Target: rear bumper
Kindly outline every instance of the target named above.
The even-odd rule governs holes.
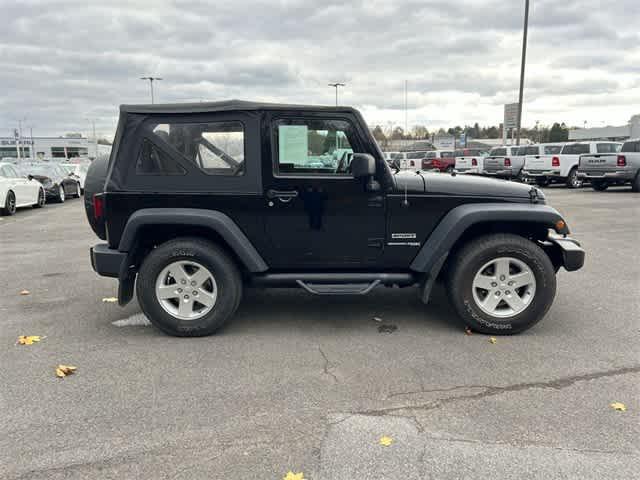
[[[481,173],[481,170],[477,167],[473,167],[469,168],[455,168],[455,172],[461,174],[477,174]]]
[[[484,173],[485,175],[498,177],[501,178],[510,178],[514,176],[515,176],[513,169],[502,169],[498,170],[485,170]]]
[[[578,177],[584,179],[600,179],[623,180],[631,180],[635,178],[636,171],[631,169],[619,168],[621,169],[611,170],[606,171],[604,170],[578,170]]]
[[[569,237],[561,237],[549,236],[548,241],[556,250],[560,255],[562,260],[562,264],[567,271],[575,271],[580,269],[584,264],[585,256],[585,252],[581,247],[579,242]]]
[[[561,177],[560,172],[560,170],[523,170],[523,175],[530,177]]]
[[[127,252],[120,252],[117,250],[109,248],[107,243],[100,243],[102,244],[97,244],[90,249],[91,265],[95,272],[102,276],[115,278],[119,278],[122,266],[125,261],[127,256]]]

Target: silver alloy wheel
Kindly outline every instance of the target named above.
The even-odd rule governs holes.
[[[531,304],[536,292],[536,281],[533,272],[525,262],[512,257],[500,257],[491,260],[483,265],[476,274],[472,284],[473,298],[480,309],[488,315],[499,318],[509,318],[522,312]]]
[[[575,188],[579,188],[581,187],[583,183],[582,179],[578,178],[577,171],[573,170],[571,174],[570,182],[572,187]]]
[[[181,260],[171,263],[162,270],[156,280],[155,291],[158,302],[166,312],[175,317],[184,320],[196,320],[209,313],[215,307],[218,291],[217,284],[213,275],[209,270],[197,262]]]
[[[59,198],[61,202],[64,202],[65,200],[65,193],[64,189],[62,185],[59,185]]]
[[[79,198],[80,198],[81,194],[80,184],[78,182],[76,185],[76,197]]]
[[[11,190],[8,194],[7,201],[7,208],[9,215],[13,215],[16,211],[16,202],[15,195]]]

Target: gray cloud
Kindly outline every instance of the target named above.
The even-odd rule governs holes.
[[[357,1],[255,0],[230,2],[119,0],[97,4],[76,0],[3,2],[3,27],[0,38],[0,135],[7,135],[22,117],[40,134],[60,134],[70,130],[88,131],[88,118],[95,119],[100,133],[113,134],[119,104],[147,102],[148,86],[138,78],[152,73],[166,79],[157,85],[157,98],[163,102],[240,98],[299,103],[332,104],[333,92],[326,84],[337,79],[349,83],[341,94],[342,102],[361,108],[370,123],[404,122],[404,81],[409,81],[409,123],[424,123],[431,127],[470,123],[495,124],[501,121],[502,104],[517,99],[523,3],[498,0]],[[640,4],[635,0],[604,1],[596,0],[538,0],[532,3],[525,99],[524,123],[562,121],[579,124],[584,120],[617,124],[627,120],[640,103],[637,75],[640,55]]]

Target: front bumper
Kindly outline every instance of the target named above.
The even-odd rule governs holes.
[[[117,278],[120,276],[121,269],[123,264],[126,260],[127,254],[126,252],[120,252],[117,250],[109,248],[108,244],[104,243],[100,243],[92,247],[90,251],[91,264],[94,271],[102,276]]]
[[[581,247],[579,242],[569,237],[550,236],[548,239],[548,244],[550,244],[558,255],[562,262],[562,264],[567,271],[575,271],[580,269],[584,264],[585,256],[585,252]]]
[[[636,171],[631,169],[627,169],[619,168],[621,169],[611,170],[606,171],[604,170],[578,170],[577,174],[579,178],[584,179],[599,179],[622,180],[633,180],[635,177]]]

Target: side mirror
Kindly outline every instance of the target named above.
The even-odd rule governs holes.
[[[28,180],[32,180],[34,179],[33,175],[29,174],[27,176]]]
[[[354,178],[370,177],[374,175],[376,170],[375,161],[374,157],[370,154],[358,153],[354,153],[353,156],[350,167]]]

